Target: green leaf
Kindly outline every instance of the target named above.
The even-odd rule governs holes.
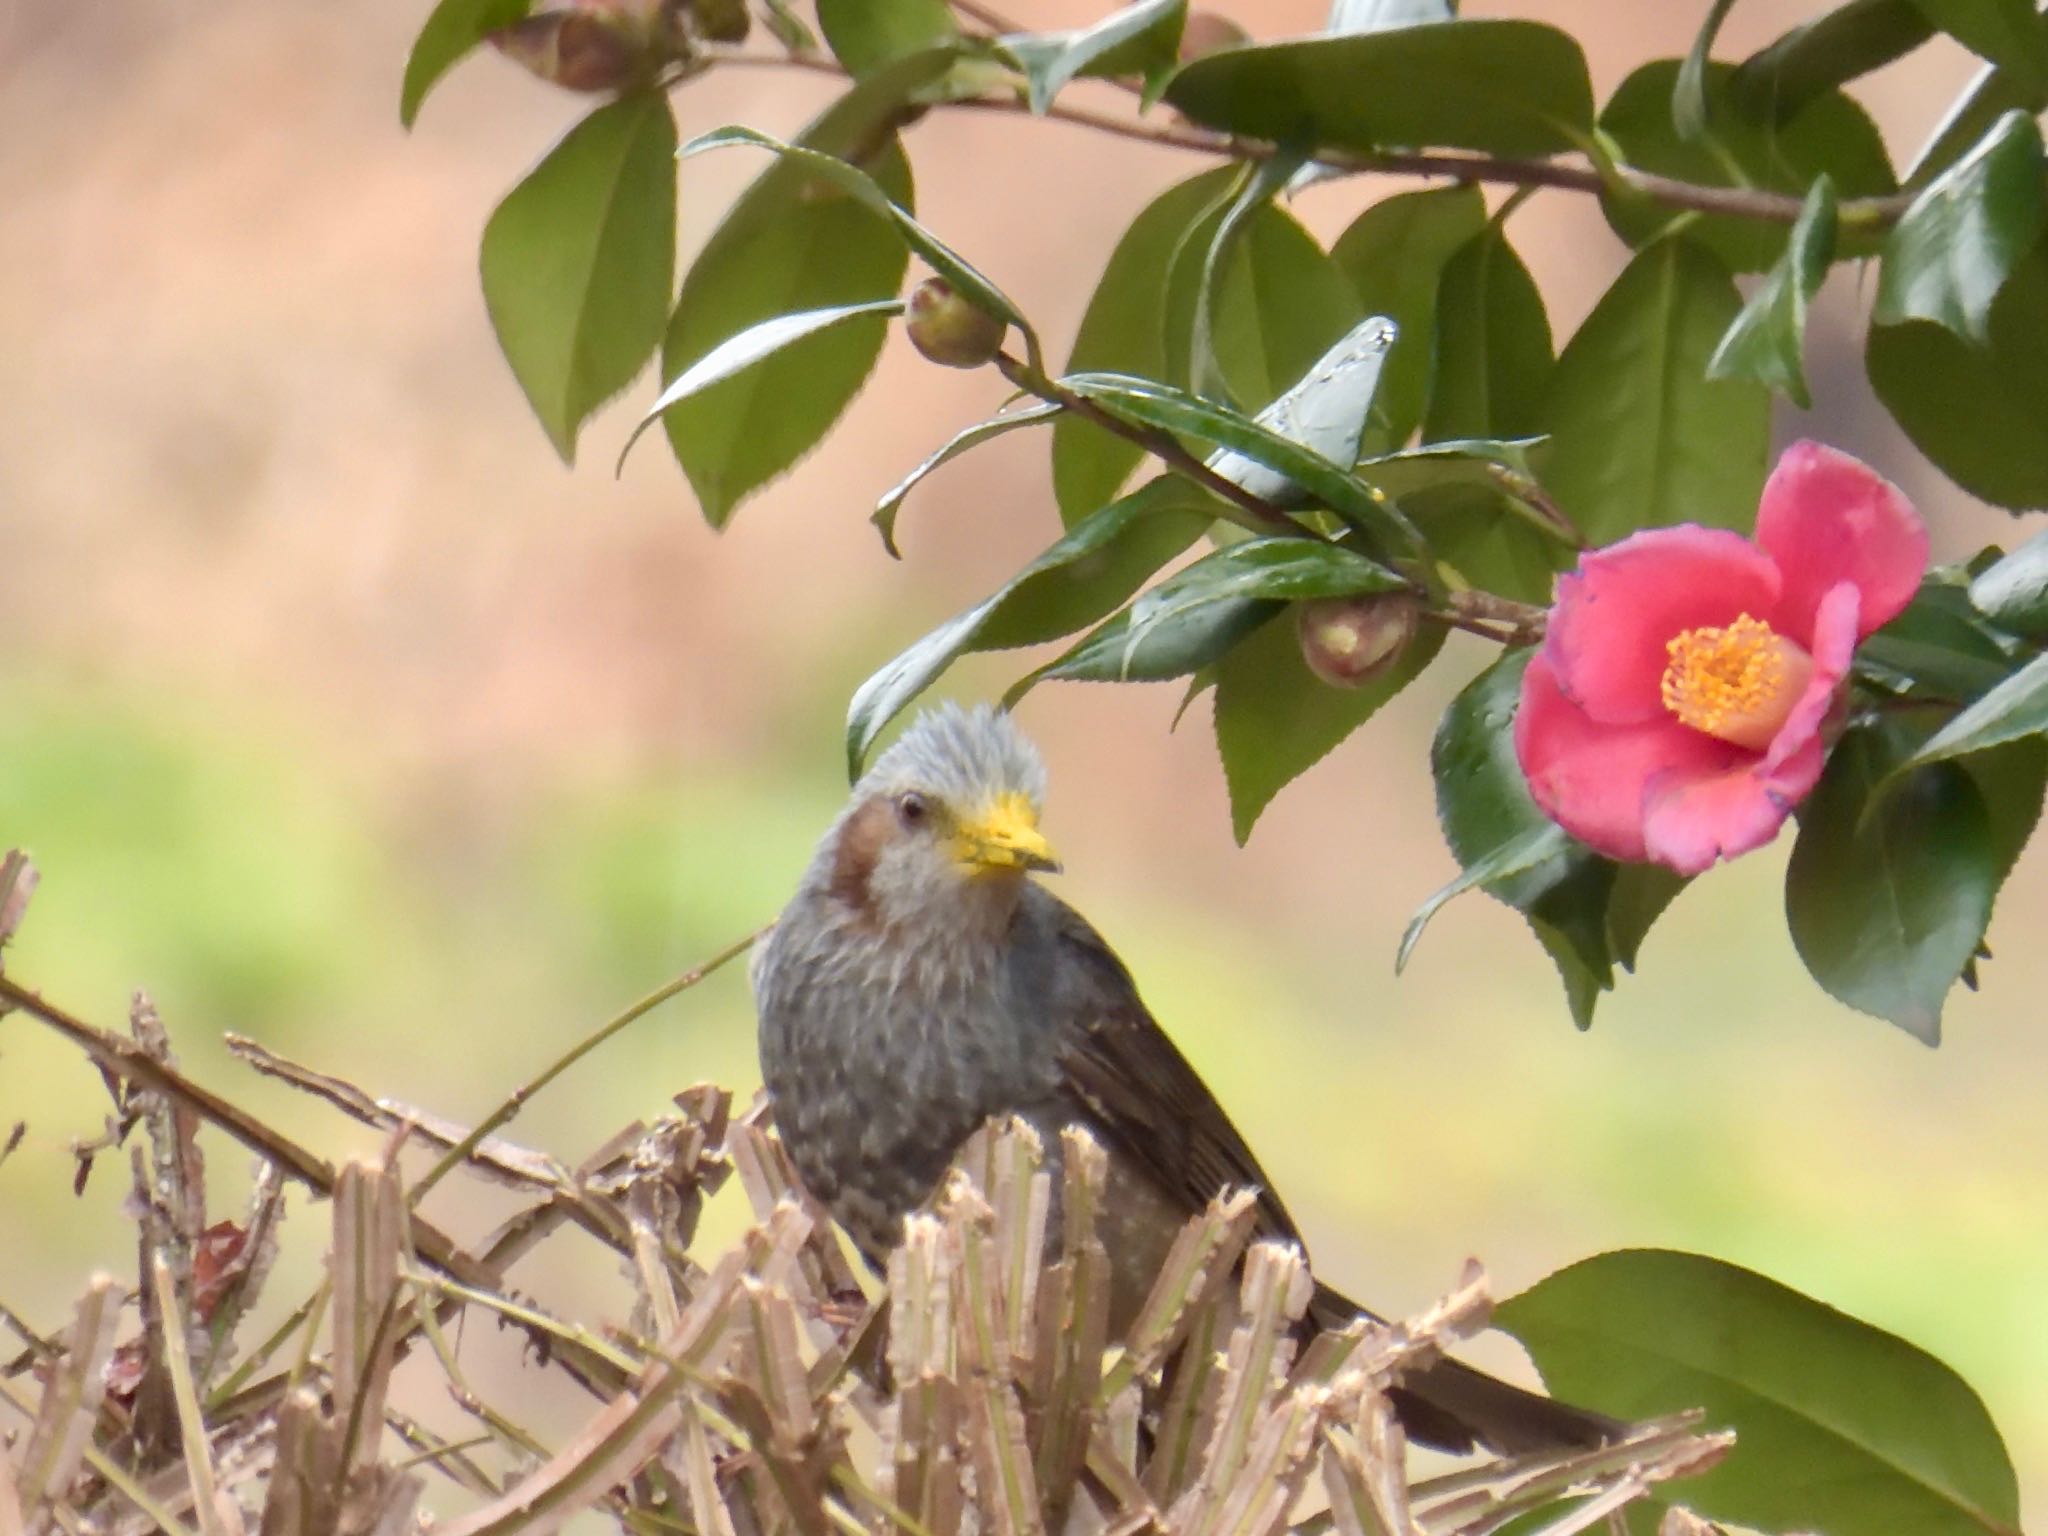
[[[1707,139],[1711,107],[1705,81],[1712,45],[1734,0],[1713,0],[1676,75],[1671,102],[1672,123],[1680,138],[1689,142]]]
[[[1375,441],[1389,448],[1405,443],[1421,421],[1429,394],[1433,357],[1437,350],[1437,307],[1440,277],[1452,254],[1486,227],[1485,200],[1475,185],[1397,194],[1369,207],[1343,232],[1329,255],[1351,283],[1366,314],[1391,318],[1398,330],[1384,367],[1373,411]]]
[[[1452,880],[1433,893],[1416,910],[1402,935],[1395,962],[1396,973],[1403,971],[1432,916],[1450,900],[1469,891],[1539,868],[1567,852],[1571,840],[1559,825],[1547,822],[1530,828],[1477,859]]]
[[[715,149],[742,145],[767,149],[843,190],[866,209],[887,221],[906,245],[975,306],[1018,328],[1025,336],[1035,367],[1039,356],[1036,334],[1011,299],[949,246],[919,223],[861,168],[833,155],[800,145],[788,144],[745,126],[732,125],[698,136],[682,149],[684,158]],[[911,62],[922,66],[928,56],[920,56]]]
[[[1561,1271],[1496,1307],[1493,1320],[1525,1344],[1552,1392],[1626,1418],[1646,1418],[1695,1407],[1705,1408],[1707,1426],[1734,1428],[1737,1447],[1719,1466],[1671,1486],[1673,1498],[1704,1517],[1770,1530],[1825,1530],[1832,1536],[2018,1536],[2018,1490],[2003,1444],[1980,1399],[1960,1377],[1924,1350],[1750,1271],[1701,1256],[1657,1250],[1605,1253]]]
[[[1592,126],[1592,95],[1584,58],[1576,42],[1560,29],[1529,21],[1491,18],[1264,44],[1231,50],[1194,61],[1174,77],[1165,99],[1201,125],[1279,142],[1307,138],[1320,149],[1367,152],[1394,147],[1452,146],[1503,156],[1539,156],[1573,149]]]
[[[1987,809],[1968,772],[1948,762],[1918,769],[1865,813],[1873,791],[1912,754],[1925,733],[1906,721],[1852,728],[1836,745],[1820,782],[1803,807],[1786,881],[1786,912],[1795,947],[1815,979],[1839,1001],[1897,1025],[1930,1045],[1938,1043],[1943,1001],[1981,943],[2001,873]]]
[[[1214,518],[1214,502],[1172,477],[1161,477],[1082,520],[993,595],[940,626],[866,679],[849,704],[847,744],[850,779],[858,777],[866,754],[886,725],[963,654],[1036,644],[1074,631],[1116,608],[1157,569],[1192,544]]]
[[[1281,474],[1385,548],[1402,555],[1419,551],[1419,535],[1382,492],[1363,483],[1321,455],[1241,415],[1155,381],[1110,374],[1076,374],[1060,380],[1065,387],[1128,420],[1203,439]]]
[[[1395,337],[1394,327],[1377,315],[1362,322],[1333,346],[1294,386],[1259,412],[1255,424],[1339,466],[1351,464],[1358,456],[1361,439],[1381,385],[1385,360]],[[1307,499],[1307,490],[1292,478],[1228,447],[1211,454],[1205,465],[1222,478],[1277,506],[1297,506]]]
[[[1860,644],[1854,662],[1858,675],[1902,696],[1962,703],[1974,699],[2003,682],[2015,669],[2018,644],[1989,627],[1962,588],[1930,577],[1903,612]]]
[[[1042,403],[994,417],[962,430],[885,494],[871,515],[871,521],[880,533],[885,547],[892,557],[900,557],[894,535],[894,527],[903,502],[914,488],[937,469],[971,449],[1019,427],[1057,420],[1064,410],[1057,403]]]
[[[676,129],[664,95],[640,92],[600,107],[576,125],[496,208],[483,233],[480,265],[484,296],[502,351],[563,460],[573,462],[577,434],[584,420],[635,376],[659,343],[673,283],[676,195],[674,160]]]
[[[1838,91],[1817,95],[1788,117],[1742,111],[1735,98],[1733,65],[1710,63],[1702,78],[1714,125],[1712,143],[1685,141],[1671,121],[1670,107],[1680,62],[1660,59],[1641,66],[1625,80],[1603,110],[1599,124],[1632,167],[1698,184],[1763,189],[1802,197],[1821,175],[1829,176],[1840,198],[1885,195],[1896,187],[1881,135],[1862,108]],[[1734,271],[1762,271],[1778,259],[1787,238],[1785,225],[1730,215],[1679,214],[1648,199],[1624,192],[1603,197],[1603,208],[1616,232],[1634,246],[1655,240],[1682,218],[1686,237],[1710,248]],[[1868,246],[1849,241],[1842,255],[1868,254]]]
[[[1174,67],[1188,0],[1136,0],[1086,28],[1060,32],[1013,34],[997,39],[996,50],[1011,59],[1026,78],[1029,107],[1034,114],[1043,114],[1061,89],[1076,76],[1086,74],[1107,76],[1142,75],[1150,78]]]
[[[1225,274],[1240,238],[1256,215],[1270,206],[1304,161],[1299,153],[1284,147],[1271,156],[1246,167],[1238,191],[1220,216],[1206,242],[1187,242],[1168,281],[1169,320],[1166,335],[1171,376],[1205,397],[1228,401],[1231,395],[1216,350],[1217,318]],[[1192,306],[1185,332],[1176,324],[1175,295],[1192,278]]]
[[[1086,636],[1039,675],[1046,678],[1116,682],[1155,681],[1185,675],[1213,661],[1288,601],[1407,589],[1402,578],[1356,552],[1319,539],[1277,536],[1253,538],[1221,548],[1168,577]]]
[[[1318,679],[1303,658],[1295,624],[1282,619],[1263,625],[1216,663],[1215,732],[1230,797],[1234,836],[1243,845],[1260,815],[1280,790],[1323,758],[1425,669],[1442,645],[1445,630],[1436,624],[1420,627],[1391,671],[1357,688],[1335,687]]]
[[[903,313],[904,301],[892,298],[777,315],[726,339],[693,362],[667,384],[630,435],[620,455],[620,464],[643,432],[661,419],[667,410],[697,396],[716,385],[739,376],[819,334],[857,319]]]
[[[1672,238],[1639,253],[1587,318],[1558,361],[1549,392],[1548,423],[1553,442],[1545,485],[1592,546],[1604,545],[1640,528],[1694,522],[1747,532],[1753,525],[1769,444],[1769,394],[1749,381],[1707,379],[1707,363],[1741,303],[1730,278],[1712,254],[1686,240]]]
[[[400,113],[402,126],[412,128],[425,97],[451,67],[486,38],[489,33],[517,22],[531,12],[533,0],[439,0],[417,37],[407,61],[401,89]]]
[[[1931,321],[1981,345],[1988,342],[1989,312],[1999,290],[2039,237],[2044,220],[2044,158],[2040,127],[2029,114],[2015,110],[2002,117],[1969,154],[1929,184],[1907,209],[1886,242],[1872,321],[1879,326],[1918,320]]]
[[[2038,640],[2048,637],[2048,530],[2043,530],[1973,579],[1968,590],[1971,603],[2004,630]]]
[[[1486,872],[1437,892],[1412,919],[1401,957],[1411,953],[1422,924],[1451,896],[1476,884],[1523,915],[1559,971],[1575,1024],[1588,1028],[1599,996],[1614,985],[1614,966],[1631,966],[1645,931],[1685,882],[1677,877],[1615,865],[1558,831],[1530,797],[1513,747],[1512,726],[1524,673],[1533,651],[1509,651],[1471,682],[1448,707],[1430,748],[1439,819],[1447,842],[1463,870]]]
[[[866,77],[902,58],[950,44],[958,38],[958,28],[946,0],[817,0],[816,9],[819,25],[834,56],[856,77]]]
[[[1423,430],[1425,440],[1516,437],[1538,432],[1553,365],[1551,334],[1539,290],[1498,224],[1489,226],[1454,254],[1443,270],[1436,303],[1436,369]]]
[[[1906,774],[1926,766],[1988,750],[2030,736],[2048,733],[2048,656],[2037,657],[1952,718],[1894,771],[1894,775]]]
[[[2048,33],[2030,0],[1914,0],[1927,22],[1960,41],[1963,45],[2033,89],[2048,87]]]
[[[1933,30],[1911,0],[1853,0],[1793,28],[1741,64],[1734,78],[1735,99],[1746,115],[1784,120],[1816,98],[1908,54],[1926,42]]]
[[[1307,371],[1323,351],[1359,317],[1347,285],[1321,250],[1290,216],[1270,206],[1259,209],[1230,254],[1216,311],[1214,343],[1224,373],[1239,398],[1262,406]],[[1113,252],[1080,324],[1067,371],[1108,371],[1169,379],[1168,331],[1183,339],[1192,320],[1194,285],[1191,280],[1170,318],[1167,297],[1170,276],[1178,266],[1199,271],[1198,262],[1176,260],[1201,249],[1230,200],[1237,173],[1228,168],[1205,173],[1165,191],[1138,215]],[[1052,481],[1063,518],[1071,523],[1111,498],[1142,456],[1142,449],[1083,420],[1068,418],[1054,425]]]
[[[2048,506],[2048,413],[2040,405],[2048,396],[2048,350],[2040,342],[2048,332],[2048,240],[2041,240],[2013,270],[1990,307],[1986,346],[1971,344],[1944,327],[1922,321],[1870,327],[1865,360],[1875,392],[1917,447],[1957,484],[1985,500],[2014,509]]]
[[[1812,405],[1803,370],[1803,349],[1808,305],[1825,277],[1832,258],[1836,235],[1836,202],[1831,180],[1823,175],[1809,191],[1784,252],[1725,333],[1708,364],[1708,377],[1750,380],[1783,393],[1805,410]]]
[[[777,160],[752,183],[721,220],[684,279],[663,350],[663,373],[676,376],[732,336],[780,315],[879,300],[899,292],[909,260],[902,240],[867,207],[792,160]],[[829,329],[664,414],[665,432],[711,526],[721,528],[744,498],[788,469],[817,443],[862,387],[884,343],[887,322],[876,317]],[[943,75],[951,56],[938,51],[903,60],[850,90],[802,131],[798,142],[824,155],[849,157],[867,168],[891,200],[908,207],[912,197],[910,169],[895,135],[909,93]]]
[[[1414,450],[1362,461],[1354,473],[1390,494],[1423,533],[1435,561],[1456,571],[1468,585],[1521,601],[1544,605],[1551,601],[1554,575],[1572,562],[1581,543],[1577,531],[1564,522],[1535,479],[1530,456],[1543,439],[1434,442]]]

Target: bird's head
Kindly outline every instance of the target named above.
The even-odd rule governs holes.
[[[1041,758],[1007,714],[983,705],[968,710],[948,703],[922,713],[862,777],[820,855],[832,895],[885,926],[955,913],[964,917],[1012,904],[1029,871],[1057,871],[1058,864],[1038,825],[1046,778]]]

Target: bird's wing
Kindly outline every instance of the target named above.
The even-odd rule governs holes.
[[[1258,1235],[1300,1243],[1298,1231],[1253,1154],[1213,1095],[1143,1004],[1128,971],[1100,935],[1078,913],[1037,887],[1060,959],[1052,1002],[1057,1015],[1055,1037],[1065,1086],[1081,1104],[1111,1151],[1136,1162],[1193,1214],[1226,1189],[1249,1188],[1258,1192]]]

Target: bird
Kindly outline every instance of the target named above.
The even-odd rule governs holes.
[[[1035,877],[1061,869],[1040,826],[1047,777],[1040,754],[1006,711],[946,704],[921,712],[858,780],[751,965],[761,1066],[776,1125],[801,1183],[879,1270],[901,1238],[905,1218],[930,1200],[964,1142],[989,1120],[1015,1116],[1034,1126],[1055,1158],[1063,1126],[1081,1125],[1109,1154],[1103,1235],[1112,1273],[1111,1329],[1128,1325],[1180,1227],[1228,1189],[1255,1191],[1255,1235],[1302,1245],[1299,1229],[1238,1129],[1141,999],[1129,971],[1097,930]],[[1448,1450],[1512,1454],[1604,1444],[1622,1429],[1615,1419],[1519,1388],[1445,1356],[1389,1394],[1410,1439]],[[1313,1328],[1335,1328],[1372,1314],[1319,1280],[1306,1317]]]

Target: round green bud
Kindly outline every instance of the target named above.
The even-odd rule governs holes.
[[[1357,688],[1383,675],[1397,664],[1419,626],[1420,604],[1410,592],[1389,592],[1302,602],[1296,606],[1297,633],[1304,660],[1319,679],[1334,686]]]
[[[968,368],[983,366],[997,355],[1008,327],[956,292],[946,280],[931,276],[914,288],[907,305],[906,328],[914,347],[929,360],[947,367]]]

